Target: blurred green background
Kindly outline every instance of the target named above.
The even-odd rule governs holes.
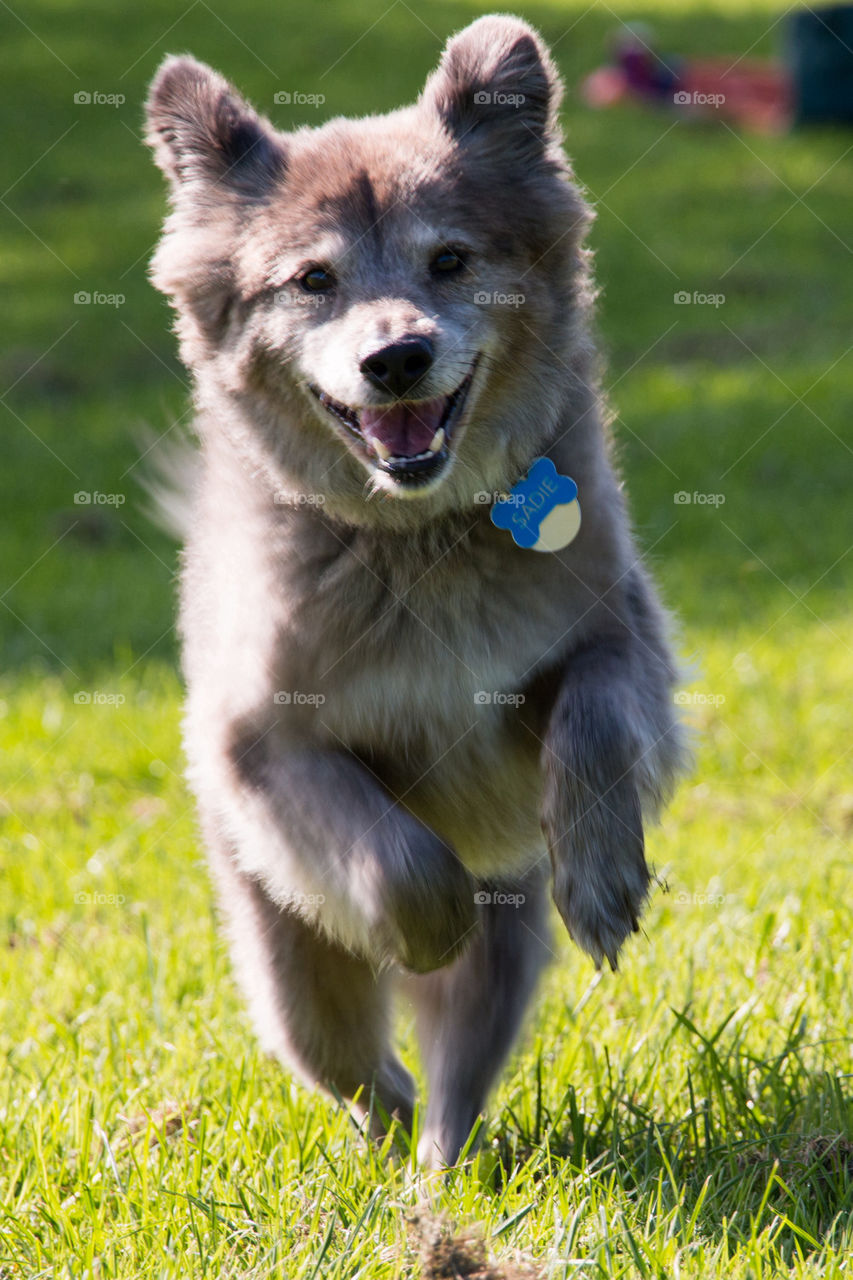
[[[0,1042],[10,1068],[0,1156],[15,1172],[7,1205],[17,1275],[51,1274],[51,1239],[59,1257],[96,1256],[123,1204],[67,1168],[82,1106],[110,1129],[126,1111],[169,1097],[205,1099],[212,1116],[229,1090],[270,1097],[281,1077],[254,1049],[228,977],[181,773],[179,687],[172,625],[177,548],[148,521],[138,480],[139,439],[186,419],[191,405],[165,302],[148,284],[145,270],[165,212],[163,183],[140,139],[145,89],[165,53],[189,51],[220,69],[281,128],[392,108],[415,95],[448,34],[489,7],[473,3],[262,4],[255,0],[140,5],[0,3],[0,59],[7,125],[3,133],[0,386],[4,452],[0,474]],[[627,1027],[648,1038],[645,1073],[631,1104],[672,1119],[697,1058],[665,1047],[667,1009],[692,999],[703,1026],[752,1001],[744,1032],[757,1062],[804,1008],[811,1030],[798,1075],[773,1077],[763,1119],[738,1097],[731,1132],[824,1124],[850,1138],[850,1103],[816,1104],[819,1076],[849,1071],[849,971],[851,576],[853,134],[830,128],[770,137],[636,107],[594,114],[578,100],[578,80],[601,61],[619,21],[648,21],[662,50],[684,55],[771,56],[782,46],[782,10],[772,3],[658,3],[639,4],[519,3],[513,7],[542,30],[567,81],[566,143],[598,216],[591,233],[601,291],[599,320],[620,455],[640,540],[681,623],[680,650],[689,668],[682,699],[697,740],[697,768],[649,848],[674,894],[657,894],[619,990],[589,1005],[594,1035],[629,1077],[636,1067]],[[554,1090],[569,1059],[579,1090],[601,1091],[604,1066],[579,1047],[585,1030],[569,1009],[591,974],[563,940],[545,1004]],[[791,1218],[818,1232],[849,1199],[849,1179],[825,1204],[805,1189]],[[729,1166],[712,1223],[734,1214],[739,1179]],[[160,1208],[148,1191],[139,1247],[157,1237]],[[322,107],[276,105],[279,91],[325,95]],[[547,1240],[548,1212],[526,1219],[519,1238]],[[272,1121],[258,1148],[286,1168]],[[721,306],[675,303],[678,292],[724,295]],[[495,1103],[495,1114],[531,1072],[529,1058]],[[221,1073],[249,1061],[251,1085],[231,1077],[224,1094]],[[116,1254],[99,1274],[143,1274]],[[121,305],[74,302],[78,293],[122,296]],[[79,94],[121,96],[120,104],[74,101]],[[114,495],[111,502],[74,503],[79,493]],[[348,1274],[338,1241],[330,1274]],[[774,1210],[756,1197],[758,1231]]]
[[[10,122],[4,145],[2,389],[5,415],[2,559],[6,610],[0,610],[5,667],[30,667],[34,659],[81,675],[143,651],[170,659],[172,550],[141,516],[134,469],[141,426],[160,433],[188,409],[185,375],[177,360],[167,305],[146,282],[146,266],[164,211],[164,186],[139,138],[146,87],[164,53],[187,50],[219,67],[284,129],[335,114],[389,109],[413,97],[449,33],[487,7],[470,4],[277,6],[152,3],[131,13],[106,0],[86,6],[58,3],[3,10],[0,55]],[[578,104],[578,78],[599,63],[619,19],[608,5],[525,4],[518,9],[550,39],[568,84],[565,119],[568,147],[599,214],[592,236],[603,293],[600,320],[636,517],[686,622],[742,622],[744,594],[768,624],[847,549],[844,497],[850,441],[850,166],[847,133],[826,131],[769,139],[627,107],[596,114]],[[651,22],[663,50],[683,54],[773,54],[785,28],[772,5],[623,5],[619,18]],[[843,563],[814,586],[808,604],[830,620],[842,603]],[[725,492],[725,509],[677,510],[671,496],[675,490]],[[76,491],[122,494],[123,508],[74,508]],[[725,294],[724,306],[673,306],[673,295],[680,290]],[[321,108],[275,105],[280,88],[325,95]],[[124,296],[124,305],[74,305],[78,291]],[[79,92],[125,96],[119,106],[74,103]]]

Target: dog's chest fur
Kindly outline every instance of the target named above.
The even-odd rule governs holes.
[[[579,622],[593,599],[574,574],[552,557],[516,550],[509,536],[470,516],[456,531],[444,530],[442,547],[424,545],[423,538],[373,532],[348,535],[295,529],[279,560],[279,597],[287,601],[286,615],[276,634],[273,667],[282,688],[323,699],[305,720],[328,748],[344,747],[356,753],[406,806],[452,843],[471,870],[492,873],[526,866],[540,849],[541,776],[539,723],[530,691],[543,668],[555,663],[578,639]]]

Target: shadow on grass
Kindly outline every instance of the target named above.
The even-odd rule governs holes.
[[[685,1011],[674,1010],[673,1038],[682,1030],[693,1043],[695,1055],[677,1120],[668,1109],[642,1102],[643,1084],[612,1077],[608,1058],[606,1085],[597,1088],[590,1112],[582,1108],[572,1085],[552,1110],[543,1103],[542,1055],[537,1061],[537,1087],[531,1116],[506,1112],[513,1125],[500,1128],[493,1145],[499,1159],[497,1182],[505,1182],[510,1171],[525,1163],[533,1179],[553,1176],[557,1162],[563,1162],[563,1175],[585,1187],[615,1185],[633,1202],[642,1206],[638,1216],[688,1247],[698,1239],[726,1244],[730,1251],[749,1244],[760,1232],[769,1231],[775,1251],[786,1264],[821,1249],[840,1245],[853,1211],[853,1100],[844,1094],[841,1077],[808,1069],[804,1061],[806,1025],[798,1010],[780,1051],[763,1059],[746,1049],[741,1029],[724,1042],[734,1012],[709,1035],[700,1030]],[[651,1274],[640,1255],[644,1247],[624,1225],[624,1245],[643,1275]]]

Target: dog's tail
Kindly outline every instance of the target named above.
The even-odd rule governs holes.
[[[200,479],[201,459],[196,441],[186,428],[177,426],[158,437],[149,428],[137,433],[141,456],[137,465],[137,479],[146,496],[143,508],[149,520],[177,540],[183,542],[188,534],[195,493]]]

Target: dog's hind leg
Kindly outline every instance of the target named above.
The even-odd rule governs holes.
[[[546,885],[547,859],[543,859],[532,871],[512,883],[484,888],[492,900],[481,906],[481,926],[467,951],[446,969],[413,978],[408,988],[415,1004],[419,1036],[430,1092],[418,1153],[419,1163],[431,1168],[454,1164],[485,1104],[489,1090],[514,1041],[539,974],[549,954]]]
[[[376,974],[365,961],[326,937],[292,911],[282,910],[267,895],[259,883],[236,868],[222,841],[207,840],[230,940],[233,960],[262,1045],[307,1082],[355,1101],[353,1111],[362,1119],[370,1108],[372,1136],[382,1136],[392,1116],[411,1132],[414,1091],[412,1079],[388,1047],[388,1006],[390,974]]]

